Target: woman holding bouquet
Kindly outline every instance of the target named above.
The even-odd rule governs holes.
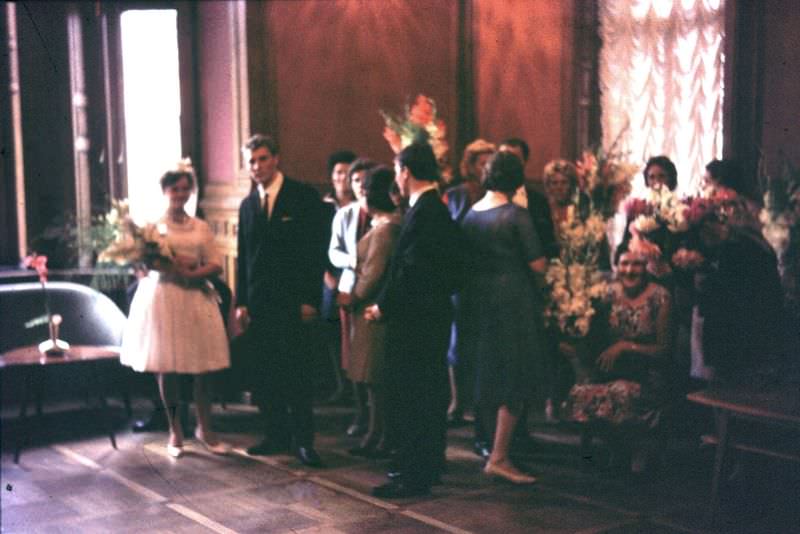
[[[228,339],[209,278],[221,274],[221,259],[214,245],[214,237],[207,223],[186,213],[185,206],[195,186],[193,171],[190,166],[183,164],[178,169],[166,172],[159,182],[170,204],[157,226],[159,243],[145,243],[146,250],[162,250],[144,258],[151,269],[146,277],[142,278],[132,302],[122,341],[121,362],[137,371],[156,373],[162,400],[165,406],[170,433],[166,452],[176,459],[183,454],[183,436],[180,420],[178,374],[192,374],[198,426],[194,435],[209,451],[219,454],[226,453],[230,448],[218,440],[210,429],[210,408],[207,392],[207,373],[229,367]]]
[[[622,244],[617,253],[617,279],[609,288],[610,309],[608,313],[607,332],[608,338],[604,348],[592,363],[584,362],[594,377],[593,383],[576,384],[569,393],[568,412],[573,420],[582,423],[608,425],[608,436],[613,458],[627,458],[627,453],[633,452],[630,468],[634,472],[642,472],[655,443],[647,432],[657,428],[669,385],[666,381],[672,336],[671,325],[671,295],[664,287],[649,280],[646,269],[647,259],[638,246],[639,238],[635,237],[630,241]],[[576,348],[562,342],[560,351],[572,361],[576,361]]]
[[[535,483],[535,478],[520,471],[509,459],[509,447],[514,428],[535,387],[538,364],[543,361],[547,348],[541,323],[541,297],[534,280],[534,274],[544,274],[547,262],[528,211],[510,202],[514,194],[524,181],[522,161],[512,153],[496,153],[489,161],[484,179],[487,192],[465,216],[462,225],[471,249],[469,257],[473,260],[462,296],[464,310],[464,349],[473,351],[477,369],[477,405],[484,424],[496,420],[493,449],[484,470],[486,474],[497,476],[518,484]]]

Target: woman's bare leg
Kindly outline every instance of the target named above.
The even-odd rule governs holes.
[[[162,401],[164,405],[170,434],[169,440],[169,444],[176,447],[182,447],[183,435],[180,421],[179,398],[178,380],[176,374],[170,374],[158,373],[157,380]]]

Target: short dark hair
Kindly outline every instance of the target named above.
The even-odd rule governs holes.
[[[340,150],[336,151],[329,155],[327,163],[328,171],[328,175],[331,175],[335,166],[340,163],[344,163],[351,164],[357,157],[355,153],[349,150]]]
[[[529,158],[530,152],[529,146],[523,139],[515,137],[511,137],[506,139],[500,143],[500,146],[505,145],[513,147],[518,147],[522,151],[523,159],[523,163],[527,163]]]
[[[256,133],[249,138],[245,143],[243,149],[251,151],[251,152],[259,148],[264,147],[268,149],[273,156],[279,154],[279,145],[272,137],[264,134]]]
[[[675,164],[665,155],[660,155],[649,158],[645,166],[643,173],[645,183],[648,187],[650,186],[649,181],[647,176],[650,168],[655,165],[661,167],[666,173],[668,178],[666,184],[669,190],[674,191],[677,186],[677,170]]]
[[[492,156],[488,162],[483,182],[484,185],[487,190],[497,191],[512,195],[518,188],[524,184],[524,170],[522,161],[514,154],[506,152],[498,152]]]
[[[391,198],[390,192],[394,183],[394,170],[385,165],[379,165],[369,170],[364,179],[363,185],[367,192],[366,199],[368,207],[383,212],[390,212],[394,211],[396,207]]]
[[[705,168],[709,175],[718,183],[723,186],[731,189],[740,194],[754,198],[751,187],[745,182],[743,173],[739,164],[736,160],[730,159],[725,159],[721,160],[715,159],[708,163]]]
[[[364,171],[368,171],[378,165],[376,162],[367,158],[358,158],[352,162],[350,167],[348,171],[348,181],[350,181],[355,173]]]
[[[160,184],[162,191],[166,191],[167,188],[177,183],[181,178],[186,177],[189,182],[191,188],[194,189],[195,185],[194,175],[190,172],[182,171],[167,171],[160,179]]]
[[[426,143],[415,143],[409,145],[398,153],[395,159],[401,168],[407,168],[415,179],[419,180],[435,182],[439,180],[439,170],[437,161],[431,146]]]

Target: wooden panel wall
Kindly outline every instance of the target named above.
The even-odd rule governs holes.
[[[440,114],[454,133],[456,127],[457,2],[430,0],[385,0],[378,2],[355,0],[316,1],[298,2],[269,1],[264,3],[263,30],[266,76],[264,86],[251,88],[250,107],[271,106],[271,113],[254,114],[253,132],[259,130],[275,135],[281,146],[281,162],[286,173],[308,182],[327,183],[326,160],[329,153],[344,147],[388,163],[393,156],[382,136],[383,122],[378,109],[401,111],[407,100],[422,92],[435,99]]]
[[[774,175],[779,172],[780,154],[782,152],[791,159],[795,166],[800,167],[800,29],[800,5],[791,0],[772,0],[763,4],[764,11],[764,62],[761,79],[763,95],[763,116],[761,120],[761,145],[768,166],[767,170]]]
[[[476,0],[475,5],[475,109],[478,133],[489,140],[497,142],[511,136],[524,138],[531,147],[531,156],[526,170],[529,177],[539,177],[546,162],[557,157],[574,157],[576,104],[574,96],[574,21],[572,1],[554,2],[547,0],[513,0],[498,2],[491,0]]]

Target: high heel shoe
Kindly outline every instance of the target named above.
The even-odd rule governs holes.
[[[183,454],[183,446],[177,446],[167,443],[166,449],[167,455],[175,459],[180,458]]]
[[[506,465],[487,462],[484,468],[484,473],[491,476],[502,478],[515,484],[534,484],[537,480],[535,477],[525,474],[512,467]]]
[[[198,429],[196,429],[194,435],[196,440],[206,448],[211,453],[219,455],[223,455],[227,454],[231,452],[231,446],[228,444],[221,441],[217,441],[216,443],[212,444],[203,439],[200,434]]]

